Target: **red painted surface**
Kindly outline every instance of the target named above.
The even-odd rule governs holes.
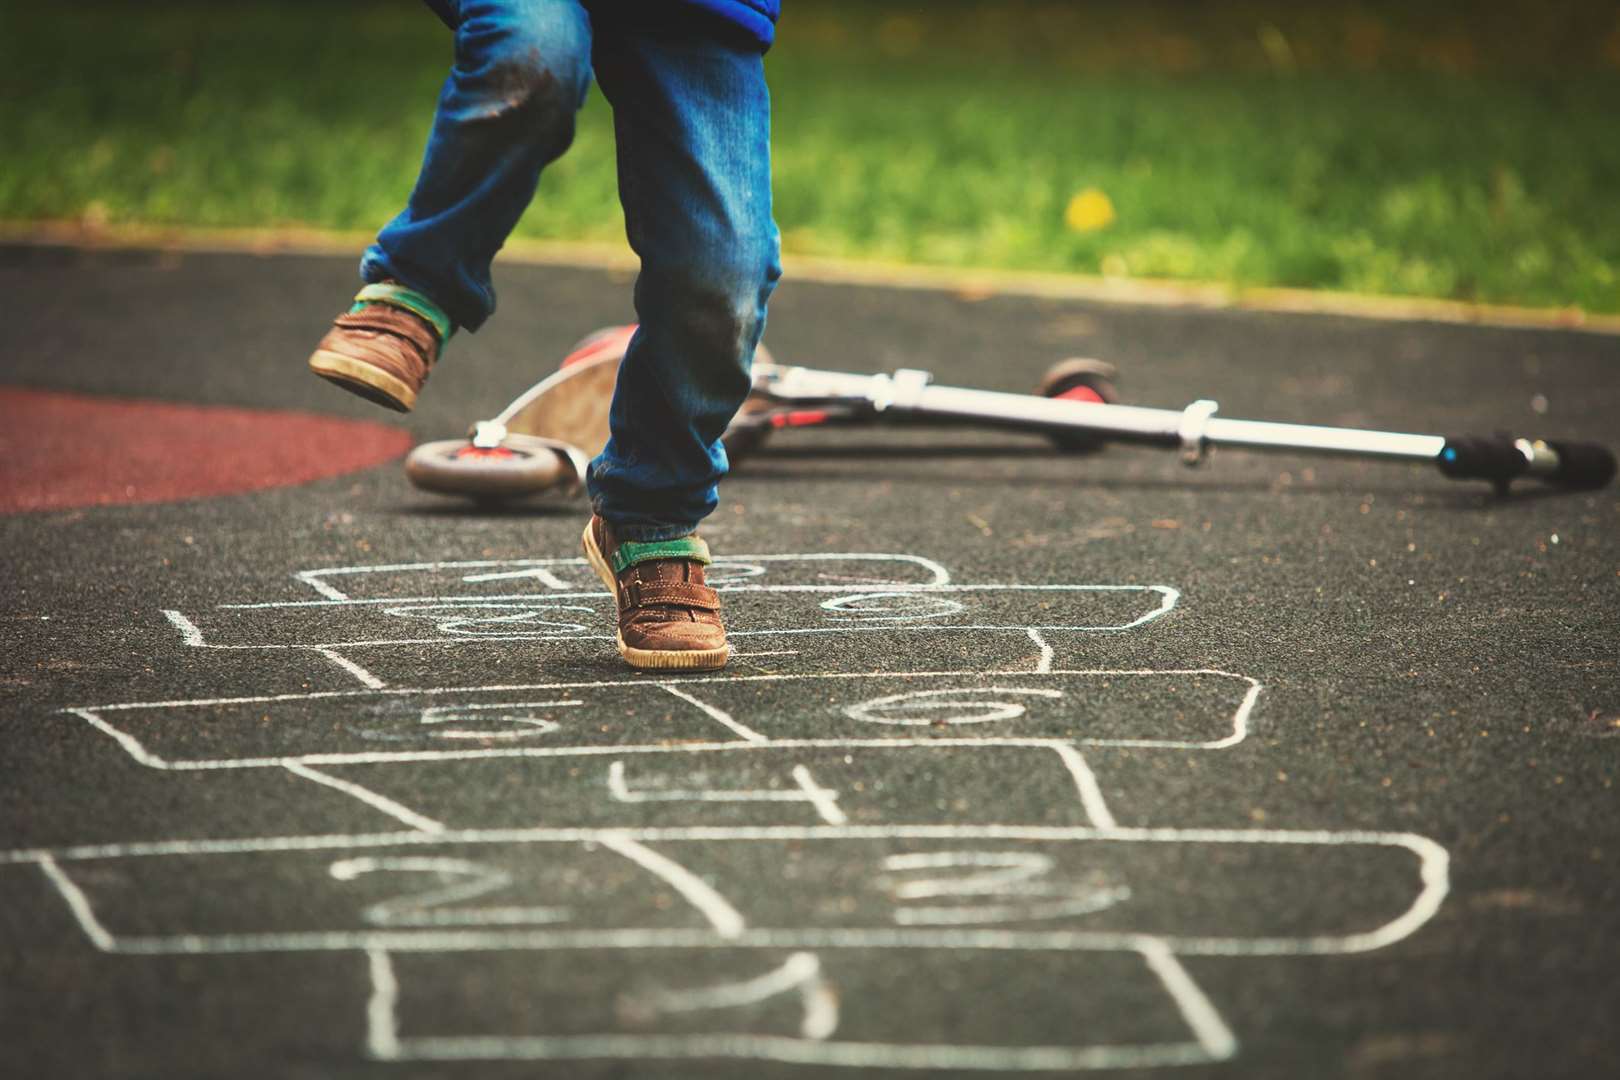
[[[813,426],[825,423],[829,418],[829,412],[817,410],[799,410],[786,413],[780,413],[771,417],[771,425],[775,428]]]
[[[637,328],[637,323],[623,326],[607,328],[586,339],[586,343],[564,358],[559,365],[559,369],[565,369],[595,358],[609,352],[616,352],[622,355]]]
[[[201,498],[295,485],[368,468],[403,454],[412,442],[407,432],[391,426],[288,411],[257,410],[96,397],[60,392],[0,387],[0,513]]]

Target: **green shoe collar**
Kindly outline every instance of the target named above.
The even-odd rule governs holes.
[[[620,543],[613,553],[612,562],[615,573],[621,573],[639,563],[660,559],[675,558],[695,561],[708,566],[712,561],[706,542],[696,535],[669,540],[646,542],[625,541]]]
[[[429,323],[435,331],[441,344],[447,341],[454,332],[455,326],[447,314],[428,297],[417,291],[396,283],[380,282],[365,285],[355,296],[355,308],[368,303],[383,303],[412,312]]]

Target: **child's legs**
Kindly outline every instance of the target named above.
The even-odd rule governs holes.
[[[749,392],[751,359],[765,325],[767,301],[780,275],[778,234],[771,213],[768,95],[759,50],[702,32],[609,33],[598,32],[594,62],[598,81],[614,108],[620,190],[630,243],[642,260],[634,297],[640,325],[622,364],[610,415],[611,439],[589,470],[588,484],[593,506],[625,540],[663,539],[691,532],[717,505],[717,483],[728,467],[720,436]]]
[[[406,209],[384,228],[361,262],[361,277],[368,282],[393,277],[427,294],[447,311],[456,324],[475,330],[495,308],[495,296],[490,280],[490,263],[533,197],[541,169],[562,154],[573,139],[576,112],[583,103],[590,81],[591,23],[579,0],[459,0],[454,65],[441,93],[422,168]]]

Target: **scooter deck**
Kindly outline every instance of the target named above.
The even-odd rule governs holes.
[[[609,415],[620,362],[636,329],[632,324],[602,329],[581,341],[561,363],[558,370],[515,399],[493,420],[511,433],[561,440],[574,446],[591,458],[601,451],[609,437]]]

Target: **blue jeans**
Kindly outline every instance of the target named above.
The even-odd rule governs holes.
[[[759,46],[701,13],[605,0],[459,0],[454,64],[442,91],[420,174],[407,208],[384,228],[360,265],[363,280],[397,279],[435,299],[459,326],[475,330],[495,309],[490,263],[533,197],[541,170],[567,150],[593,74],[613,108],[620,196],[630,244],[642,261],[633,296],[640,326],[622,363],[610,415],[611,439],[590,467],[587,484],[593,506],[625,540],[655,540],[687,535],[718,505],[717,485],[729,466],[719,438],[749,391],[752,357],[764,328],[768,300],[780,275],[779,240],[771,209],[768,96]]]

